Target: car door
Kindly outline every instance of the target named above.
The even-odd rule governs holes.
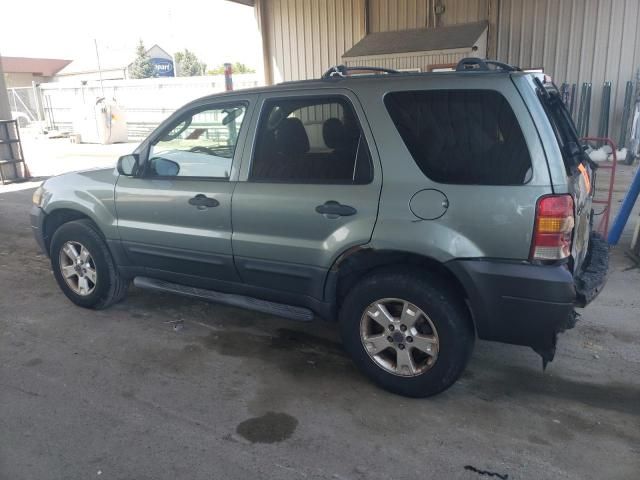
[[[373,142],[361,107],[352,93],[338,89],[324,89],[320,92],[279,92],[263,95],[260,100],[260,115],[255,115],[251,130],[256,132],[254,142],[245,149],[239,182],[234,193],[232,207],[234,260],[242,280],[250,285],[323,299],[325,276],[336,258],[348,248],[369,243],[376,220],[382,177]]]
[[[237,168],[246,131],[245,120],[250,115],[251,96],[211,103],[198,103],[178,113],[154,134],[140,150],[141,172],[135,176],[120,176],[115,189],[118,228],[122,245],[133,267],[143,267],[150,276],[168,277],[187,284],[208,285],[203,280],[211,279],[237,282],[238,277],[233,264],[231,245],[231,198],[238,174]]]

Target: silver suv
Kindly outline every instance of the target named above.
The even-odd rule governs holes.
[[[286,83],[271,87],[213,95],[187,104],[167,119],[131,154],[119,159],[117,168],[68,174],[48,179],[35,193],[31,220],[37,242],[50,257],[54,275],[62,291],[77,305],[102,309],[124,298],[130,280],[139,287],[192,296],[303,321],[318,317],[338,324],[346,348],[362,371],[383,388],[407,396],[429,396],[445,390],[462,374],[477,338],[533,347],[545,364],[554,357],[557,334],[575,324],[574,306],[587,304],[604,285],[608,260],[606,243],[591,232],[594,167],[584,153],[571,119],[555,87],[505,64],[466,58],[455,73],[412,74],[378,69],[334,67],[319,80]]]

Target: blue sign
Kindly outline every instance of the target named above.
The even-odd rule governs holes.
[[[150,61],[153,66],[154,66],[155,76],[160,77],[174,77],[174,66],[172,61],[164,58],[151,58]]]

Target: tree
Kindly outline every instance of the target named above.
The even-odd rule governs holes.
[[[182,52],[178,52],[174,54],[176,73],[177,76],[191,76],[204,75],[207,65],[200,61],[195,54],[187,49]]]
[[[139,40],[139,44],[136,48],[136,57],[129,69],[130,78],[137,79],[155,77],[155,70],[142,41],[143,40]]]
[[[235,62],[232,66],[233,73],[243,74],[246,73],[255,73],[256,71],[255,69],[244,64],[239,62]],[[207,71],[207,75],[217,75],[224,74],[225,69],[224,64],[222,64],[212,70]]]

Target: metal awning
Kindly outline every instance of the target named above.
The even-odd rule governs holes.
[[[342,58],[415,52],[436,51],[473,47],[487,28],[487,21],[463,24],[435,28],[424,28],[407,30],[371,33],[365,37],[344,54]]]
[[[228,1],[245,5],[250,6],[255,6],[255,0],[226,0]]]

